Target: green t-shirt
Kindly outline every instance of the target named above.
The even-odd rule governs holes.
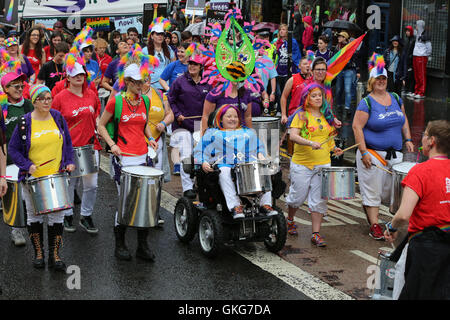
[[[24,102],[21,106],[13,105],[8,105],[8,111],[5,119],[6,133],[6,140],[8,145],[11,138],[12,134],[20,119],[23,115],[30,112],[34,110],[34,108],[30,100],[24,98]],[[13,163],[8,154],[7,162],[7,166]]]

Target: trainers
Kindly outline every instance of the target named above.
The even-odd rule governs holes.
[[[263,205],[260,210],[261,210],[261,214],[262,213],[269,217],[272,216],[274,216],[278,214],[279,213],[275,210],[269,205]]]
[[[91,216],[81,216],[79,224],[89,233],[97,233],[98,231],[94,224]]]
[[[26,241],[24,236],[23,235],[21,230],[19,229],[13,228],[11,232],[11,240],[13,241],[15,246],[22,246],[26,244]]]
[[[76,231],[76,227],[73,224],[73,217],[72,215],[70,216],[65,216],[64,219],[64,231],[72,233]]]
[[[414,98],[417,99],[425,99],[425,96],[419,95],[421,94],[418,94],[414,95]]]
[[[297,225],[293,222],[295,221],[291,220],[287,219],[287,225],[288,233],[291,235],[296,235],[298,234],[297,229]]]
[[[234,207],[232,211],[233,217],[233,219],[241,219],[245,218],[245,216],[243,212],[243,206],[241,205]]]
[[[379,224],[373,224],[370,228],[369,236],[376,240],[384,240],[384,235],[382,229]]]
[[[180,175],[180,164],[174,164],[173,173],[173,175]]]
[[[313,233],[311,238],[311,242],[314,244],[319,247],[325,247],[327,245],[326,242],[322,236],[321,237],[319,233]]]

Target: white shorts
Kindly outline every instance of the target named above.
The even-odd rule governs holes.
[[[286,198],[286,202],[289,207],[298,208],[302,206],[306,199],[308,200],[308,205],[310,212],[317,212],[323,214],[327,214],[327,201],[321,198],[321,177],[319,174],[320,168],[329,167],[332,165],[328,164],[315,166],[312,170],[302,165],[296,164],[291,161],[290,168],[290,182],[289,193]]]
[[[358,179],[363,205],[371,207],[378,207],[382,204],[386,206],[390,206],[393,181],[392,175],[374,166],[368,169],[363,165],[361,154],[358,149],[356,155],[356,160]],[[385,168],[381,162],[369,153],[371,157],[372,163],[389,170],[391,170],[392,166],[403,161],[403,154],[400,152],[396,152],[397,157],[396,159],[386,160],[388,164]],[[386,155],[386,152],[382,151],[376,151],[384,159]]]

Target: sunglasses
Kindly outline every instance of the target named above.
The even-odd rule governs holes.
[[[24,85],[22,84],[17,84],[15,85],[11,85],[8,87],[14,88],[16,90],[22,90],[24,89]]]

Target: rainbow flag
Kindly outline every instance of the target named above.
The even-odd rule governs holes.
[[[340,73],[347,64],[359,46],[366,35],[367,34],[363,34],[363,35],[349,43],[332,57],[328,62],[328,68],[327,75],[325,81],[325,85],[331,85],[332,80]]]
[[[10,0],[10,2],[9,7],[6,19],[7,21],[11,21],[12,20],[12,16],[14,7],[14,2],[15,2],[14,0]]]
[[[86,20],[87,26],[91,27],[93,29],[97,32],[98,31],[109,31],[110,29],[110,22],[109,17],[103,17],[99,18],[87,18]]]

